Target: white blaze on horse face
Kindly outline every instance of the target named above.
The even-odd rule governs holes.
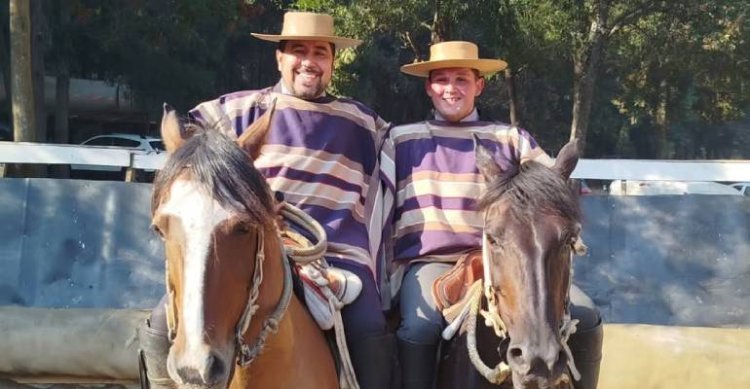
[[[162,212],[179,220],[183,228],[185,237],[183,295],[182,307],[183,317],[181,323],[184,328],[188,354],[195,354],[200,355],[199,350],[203,348],[204,322],[204,303],[203,299],[205,274],[214,229],[233,214],[224,208],[204,189],[193,182],[183,179],[178,179],[171,186],[169,199],[162,207]]]

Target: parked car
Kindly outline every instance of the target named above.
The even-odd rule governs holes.
[[[737,189],[742,195],[746,196],[750,196],[750,183],[746,182],[742,183],[738,183],[730,184],[731,187]]]
[[[715,182],[693,182],[671,181],[663,181],[615,180],[611,182],[609,191],[610,195],[678,195],[691,194],[714,195],[740,195],[737,190],[725,185]]]
[[[164,146],[161,139],[153,137],[133,134],[109,134],[107,135],[99,135],[88,139],[81,143],[81,145],[92,146],[110,146],[130,148],[136,149],[148,152],[152,152],[156,153],[164,151]]]
[[[80,144],[84,146],[94,146],[123,148],[135,150],[146,153],[159,153],[165,150],[161,139],[149,136],[133,134],[114,133],[116,134],[99,135],[89,138]],[[113,166],[87,165],[71,165],[71,176],[77,178],[100,179],[122,179],[124,176],[124,168]]]
[[[593,194],[593,192],[588,185],[585,180],[580,180],[580,185],[579,194],[582,195],[589,195]]]

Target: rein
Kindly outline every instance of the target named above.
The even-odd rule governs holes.
[[[252,319],[258,308],[257,302],[260,286],[263,280],[264,242],[262,233],[257,234],[259,241],[253,278],[253,288],[250,294],[245,311],[237,327],[236,334],[237,343],[239,348],[238,365],[244,367],[252,363],[263,350],[268,335],[278,331],[278,326],[291,301],[292,289],[292,277],[289,259],[299,263],[308,263],[322,257],[327,245],[326,235],[321,225],[304,212],[288,203],[283,202],[281,212],[282,216],[310,232],[316,239],[316,243],[313,247],[295,248],[283,245],[285,254],[282,258],[282,262],[284,270],[283,289],[279,303],[272,313],[263,323],[262,330],[251,347],[243,339]]]
[[[263,280],[263,264],[265,259],[263,234],[258,231],[258,249],[256,256],[252,287],[246,307],[241,319],[238,324],[236,331],[236,337],[238,348],[237,364],[242,367],[245,367],[252,363],[262,351],[269,334],[277,332],[279,323],[287,309],[291,300],[292,286],[292,279],[290,265],[285,255],[281,259],[284,271],[283,288],[281,297],[278,304],[270,316],[264,320],[261,331],[252,346],[247,344],[244,340],[244,334],[247,330],[255,313],[259,307],[256,303],[259,296],[259,290]]]

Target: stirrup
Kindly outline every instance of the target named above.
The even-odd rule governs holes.
[[[362,289],[362,282],[360,278],[352,272],[342,269],[330,267],[325,270],[328,273],[326,277],[329,282],[328,286],[334,294],[343,305],[347,305],[353,302],[359,295]]]

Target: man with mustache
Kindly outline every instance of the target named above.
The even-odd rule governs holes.
[[[436,279],[450,270],[458,259],[467,252],[481,249],[483,221],[472,200],[480,197],[483,181],[476,169],[473,134],[498,150],[494,158],[503,167],[532,160],[551,166],[553,162],[527,131],[506,124],[482,120],[474,102],[486,86],[484,76],[504,69],[508,65],[502,60],[478,58],[478,47],[471,42],[453,41],[434,44],[431,48],[429,61],[402,66],[402,72],[425,79],[425,90],[434,107],[434,116],[424,121],[391,128],[380,158],[387,189],[385,197],[386,208],[393,210],[392,225],[392,248],[387,251],[392,265],[393,285],[400,283],[400,310],[402,319],[397,335],[402,387],[412,389],[431,389],[434,383],[436,355],[444,325],[442,314],[432,297],[431,288]],[[569,343],[582,378],[574,384],[576,388],[595,388],[597,384],[603,333],[599,314],[592,302],[579,288],[572,286],[570,292],[572,317],[580,320],[577,333],[571,336]]]
[[[275,99],[275,110],[266,142],[255,165],[267,179],[271,189],[282,194],[285,201],[305,211],[322,225],[327,235],[328,245],[325,257],[330,265],[343,271],[329,275],[344,301],[353,300],[341,310],[351,359],[361,388],[383,389],[390,386],[391,360],[396,351],[393,335],[387,333],[378,284],[380,271],[382,199],[377,153],[388,126],[373,110],[356,101],[333,96],[325,92],[332,78],[335,51],[359,45],[361,41],[334,35],[332,16],[302,12],[286,12],[281,35],[253,34],[256,38],[277,43],[276,57],[281,79],[276,85],[262,90],[239,91],[200,104],[189,113],[191,118],[235,138],[264,113]],[[142,344],[158,345],[144,349],[149,379],[154,387],[159,383],[170,384],[164,367],[168,348],[163,308],[161,304],[152,312],[151,327],[141,328]]]

